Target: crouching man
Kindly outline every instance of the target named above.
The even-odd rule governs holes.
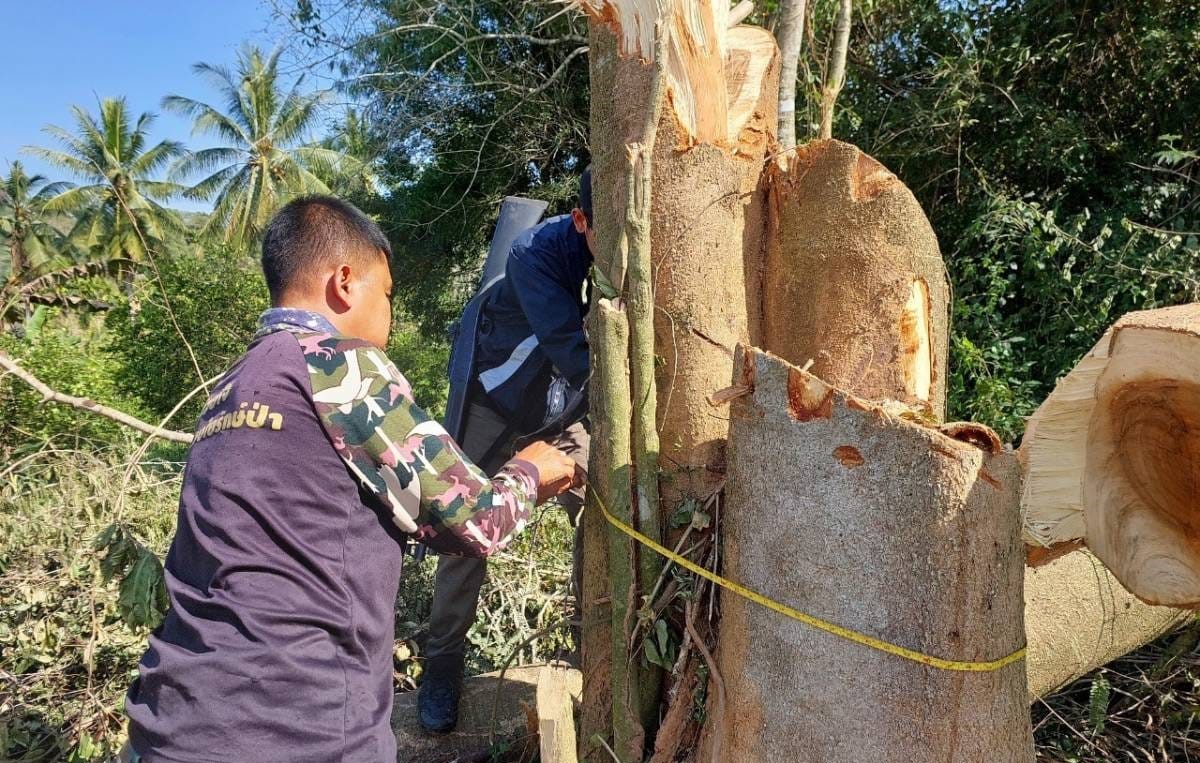
[[[131,738],[125,757],[150,763],[200,763],[204,761],[394,763],[397,750],[390,726],[395,611],[403,546],[412,537],[443,553],[482,558],[502,548],[522,529],[533,506],[571,488],[575,468],[571,459],[542,442],[525,447],[488,479],[413,401],[409,384],[381,352],[390,331],[390,244],[376,225],[351,205],[325,196],[293,200],[275,216],[264,235],[262,263],[273,306],[260,317],[260,328],[245,353],[220,380],[202,412],[186,468],[175,536],[165,565],[172,609],[152,636],[127,699]]]
[[[590,440],[583,417],[587,410],[586,390],[590,373],[589,350],[584,328],[594,236],[590,168],[581,174],[577,206],[567,215],[551,218],[521,233],[510,247],[503,279],[484,298],[479,335],[474,338],[479,373],[470,382],[462,443],[466,452],[488,473],[502,467],[519,443],[531,437],[547,438],[586,470]],[[426,650],[426,668],[418,702],[420,724],[431,732],[448,732],[457,725],[468,632],[474,619],[487,567],[483,559],[442,556],[439,561]],[[559,498],[574,521],[584,505],[582,487]],[[579,572],[577,543],[575,573]]]

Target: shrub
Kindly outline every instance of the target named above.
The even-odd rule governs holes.
[[[106,338],[84,331],[61,316],[56,309],[41,307],[26,325],[22,337],[0,333],[0,349],[12,356],[29,372],[56,391],[99,401],[137,416],[144,415],[136,399],[123,391],[117,380],[121,367],[106,351]],[[0,374],[0,407],[5,413],[0,419],[0,452],[5,462],[49,444],[62,449],[104,446],[127,441],[131,434],[115,423],[87,412],[62,405],[46,403],[38,393],[17,379]]]

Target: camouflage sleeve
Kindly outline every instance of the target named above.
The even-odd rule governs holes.
[[[379,349],[364,341],[323,334],[297,335],[307,363],[315,407],[332,444],[364,487],[386,505],[400,529],[440,552],[469,556],[487,556],[503,548],[523,527],[536,501],[538,477],[536,467],[522,460],[510,461],[492,480],[468,460],[446,431],[414,403],[409,383]]]

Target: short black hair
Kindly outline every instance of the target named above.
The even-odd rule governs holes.
[[[263,236],[261,264],[272,301],[276,301],[290,288],[312,274],[316,267],[347,259],[356,262],[363,262],[382,253],[389,261],[392,254],[389,241],[377,224],[354,205],[332,196],[312,195],[294,199],[276,212],[269,223]]]
[[[580,178],[579,199],[579,208],[583,213],[587,220],[589,228],[593,222],[593,207],[591,173],[590,163],[584,170]]]

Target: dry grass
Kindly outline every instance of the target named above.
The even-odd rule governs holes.
[[[1200,763],[1200,655],[1197,651],[1200,627],[1196,622],[1067,686],[1062,691],[1034,704],[1033,715],[1039,761],[1068,763],[1102,761],[1126,761],[1144,763]]]

